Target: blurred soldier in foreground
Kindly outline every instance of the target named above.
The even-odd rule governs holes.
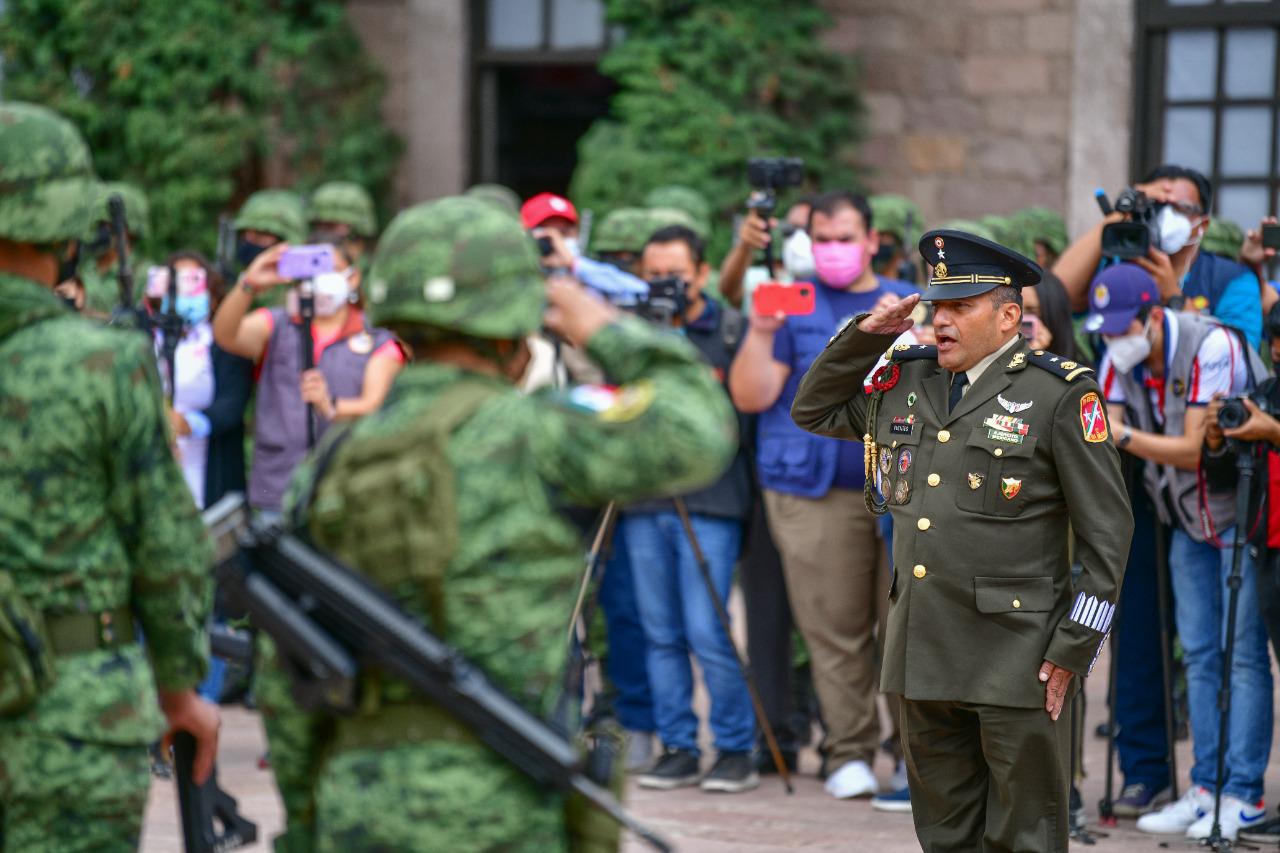
[[[566,278],[543,285],[535,245],[516,220],[474,198],[449,198],[403,211],[388,227],[375,258],[369,291],[374,322],[397,331],[417,361],[400,374],[383,408],[342,434],[329,435],[294,479],[290,517],[316,544],[367,575],[530,710],[547,717],[562,686],[568,650],[564,632],[582,562],[581,536],[556,510],[565,501],[596,505],[686,490],[710,483],[727,465],[736,446],[733,412],[723,392],[690,345],[617,313]],[[567,849],[574,824],[566,821],[562,797],[538,787],[439,708],[383,672],[363,673],[363,711],[352,718],[310,717],[303,733],[314,802],[314,836],[319,850],[468,850],[550,851]],[[529,360],[525,338],[541,324],[588,352],[616,386],[582,386],[558,396],[523,395],[514,387]],[[453,499],[425,501],[443,488]]]
[[[87,147],[74,127],[51,112],[28,104],[0,104],[0,360],[0,492],[0,695],[0,848],[26,851],[136,851],[150,779],[147,745],[167,730],[190,730],[198,739],[197,781],[209,776],[216,750],[218,715],[194,690],[207,669],[208,552],[202,524],[168,444],[150,339],[136,332],[102,328],[71,313],[52,292],[95,214],[98,197]],[[138,627],[146,633],[147,651],[138,643]]]

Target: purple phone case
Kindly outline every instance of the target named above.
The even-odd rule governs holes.
[[[311,278],[319,274],[333,271],[334,267],[333,247],[326,245],[303,245],[290,248],[282,254],[278,263],[278,272],[281,277],[296,280]]]

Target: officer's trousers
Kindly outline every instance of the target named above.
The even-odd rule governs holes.
[[[1071,724],[1069,713],[1063,713],[1055,723],[1044,709],[1013,708],[957,702],[903,700],[900,704],[901,737],[906,760],[916,833],[924,853],[1065,853],[1068,846]]]

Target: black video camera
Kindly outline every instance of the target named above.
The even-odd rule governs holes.
[[[635,307],[635,314],[660,326],[669,326],[675,317],[682,317],[689,304],[688,283],[682,279],[674,276],[668,276],[649,281],[649,293],[641,299]]]
[[[749,208],[757,211],[766,221],[776,208],[776,192],[789,187],[800,186],[804,181],[804,164],[802,158],[784,157],[760,157],[748,159],[748,179],[753,191],[747,203]]]
[[[1121,192],[1114,204],[1114,210],[1128,215],[1126,221],[1110,223],[1104,227],[1101,239],[1102,254],[1128,260],[1147,256],[1151,246],[1159,246],[1159,229],[1156,217],[1164,204],[1152,200],[1142,192],[1131,187]]]

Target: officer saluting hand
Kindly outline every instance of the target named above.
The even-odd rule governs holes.
[[[1030,346],[1019,333],[1022,287],[1037,285],[1042,272],[1035,263],[990,241],[963,232],[942,230],[924,234],[919,249],[934,273],[926,293],[856,319],[835,336],[801,381],[791,414],[799,426],[818,434],[864,441],[872,511],[892,513],[895,525],[891,602],[881,689],[901,696],[901,727],[917,834],[924,851],[984,849],[1059,851],[1067,850],[1070,726],[1059,713],[1095,660],[1111,623],[1134,523],[1092,370]],[[934,303],[937,347],[892,344],[911,324],[909,313],[919,299]],[[1072,532],[1083,573],[1073,587],[1067,541]],[[888,346],[887,362],[868,379],[868,372]]]

